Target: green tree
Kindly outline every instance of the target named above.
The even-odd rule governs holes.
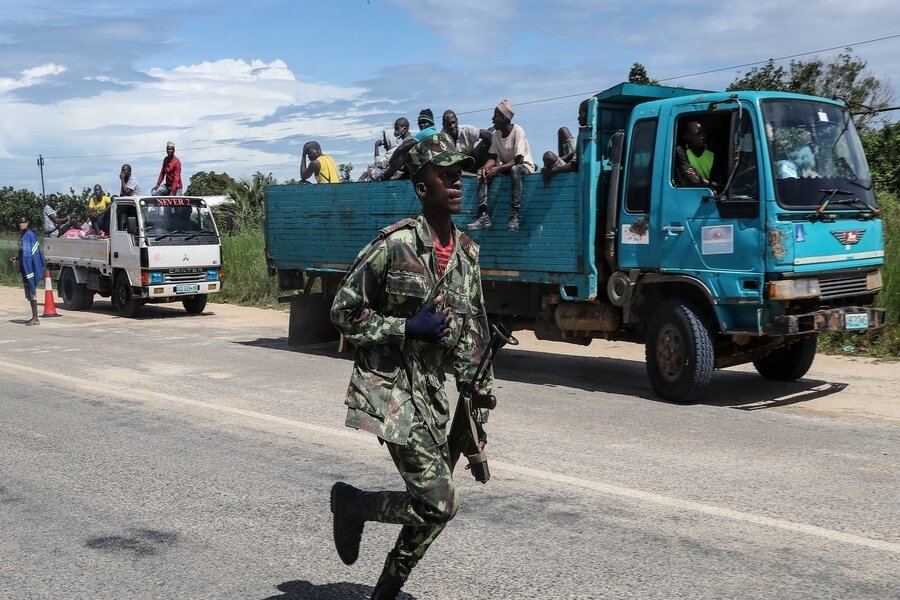
[[[339,163],[338,167],[340,174],[340,183],[346,183],[351,181],[351,173],[353,168],[352,163]]]
[[[235,227],[236,232],[244,230],[257,229],[261,227],[263,220],[265,190],[267,186],[278,183],[270,172],[267,176],[258,171],[250,180],[245,178],[228,188],[225,194],[229,200],[217,207],[217,213],[222,216],[233,216]]]
[[[854,57],[849,47],[829,63],[817,58],[807,61],[791,60],[788,70],[776,65],[771,58],[763,67],[754,67],[744,75],[737,78],[728,86],[727,91],[748,90],[760,90],[783,91],[843,99],[854,113],[856,125],[863,130],[881,122],[879,109],[887,108],[893,101],[893,92],[884,82],[866,72],[866,62]]]
[[[629,72],[628,79],[629,83],[648,85],[659,85],[659,81],[648,76],[646,69],[640,62],[634,62]]]
[[[43,203],[39,197],[32,191],[23,189],[15,190],[10,186],[0,187],[0,226],[4,232],[18,232],[18,218],[23,215],[27,215],[36,231],[41,231],[41,222]]]
[[[227,194],[227,190],[236,184],[235,180],[225,172],[218,174],[214,171],[200,171],[193,174],[190,179],[186,192],[187,195],[202,196],[219,196]]]
[[[897,163],[900,156],[900,123],[895,122],[884,125],[881,129],[867,131],[862,135],[862,139],[872,175],[878,190],[887,190],[896,196],[900,196],[900,164]]]

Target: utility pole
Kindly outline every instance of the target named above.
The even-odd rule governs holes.
[[[44,160],[41,154],[39,154],[39,158],[37,159],[37,163],[40,169],[41,178],[42,192],[42,200],[46,199],[45,198],[44,176],[43,172]]]

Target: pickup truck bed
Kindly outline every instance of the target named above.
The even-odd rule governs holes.
[[[45,261],[48,265],[59,266],[77,266],[98,268],[102,271],[109,268],[110,239],[94,239],[64,238],[45,238]]]

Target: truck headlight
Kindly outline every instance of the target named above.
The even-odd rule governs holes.
[[[219,269],[206,269],[206,281],[217,281],[219,278]]]
[[[768,298],[774,300],[791,300],[817,298],[821,295],[821,291],[818,279],[814,278],[803,278],[768,282]]]
[[[142,271],[141,276],[142,281],[142,285],[160,284],[164,283],[164,273],[157,271]]]

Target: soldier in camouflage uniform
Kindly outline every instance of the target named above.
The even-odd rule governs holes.
[[[364,492],[340,481],[331,490],[335,545],[342,561],[349,565],[357,559],[364,521],[403,524],[394,549],[389,553],[372,598],[395,598],[411,571],[459,507],[459,498],[452,475],[446,429],[451,410],[444,388],[444,359],[450,356],[458,388],[472,378],[488,339],[488,325],[483,301],[477,245],[454,225],[450,215],[461,212],[461,173],[464,166],[471,168],[472,159],[458,152],[448,135],[441,133],[422,139],[406,156],[415,191],[422,204],[422,212],[416,219],[406,219],[381,230],[379,236],[362,250],[339,288],[330,314],[335,325],[356,348],[354,365],[345,403],[349,406],[345,425],[375,434],[388,450],[405,483],[406,491]],[[481,410],[477,420],[482,448],[487,439],[481,426],[487,419],[487,410]],[[492,379],[489,375],[477,395],[489,395]]]

